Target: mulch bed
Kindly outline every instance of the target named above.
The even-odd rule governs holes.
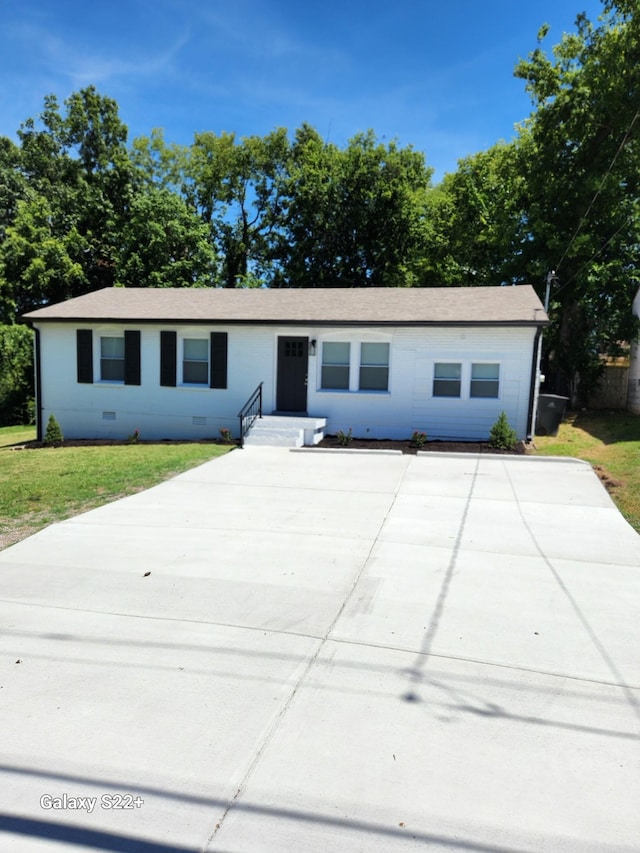
[[[321,448],[332,448],[383,450],[399,450],[403,453],[410,454],[415,454],[420,451],[437,452],[472,453],[476,454],[483,453],[514,455],[521,455],[526,453],[526,447],[522,442],[512,451],[499,450],[491,447],[487,442],[428,441],[419,447],[409,440],[369,439],[358,439],[354,438],[346,445],[342,445],[335,436],[327,435],[316,447]]]

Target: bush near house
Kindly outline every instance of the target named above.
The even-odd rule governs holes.
[[[509,450],[513,449],[518,440],[518,436],[509,423],[506,413],[503,410],[497,420],[490,430],[489,445],[496,449]]]
[[[43,442],[46,447],[57,447],[63,444],[64,438],[61,428],[54,415],[52,413],[49,418]]]

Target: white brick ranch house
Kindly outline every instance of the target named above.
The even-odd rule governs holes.
[[[238,413],[261,383],[263,413],[312,416],[330,434],[351,429],[355,437],[406,439],[417,429],[432,439],[484,440],[502,409],[521,439],[532,434],[537,390],[537,361],[541,331],[549,319],[531,286],[466,288],[262,289],[186,289],[108,288],[25,314],[36,333],[36,376],[39,437],[53,412],[67,438],[125,438],[137,429],[142,439],[218,439],[221,427],[239,436]]]

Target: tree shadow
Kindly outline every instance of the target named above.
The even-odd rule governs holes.
[[[565,418],[565,422],[572,426],[585,432],[605,445],[627,442],[640,442],[640,417],[622,410],[608,411],[591,411],[570,412]]]

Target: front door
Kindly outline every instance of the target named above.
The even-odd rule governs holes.
[[[284,412],[306,412],[307,406],[308,341],[308,337],[278,337],[277,395],[276,410]]]

